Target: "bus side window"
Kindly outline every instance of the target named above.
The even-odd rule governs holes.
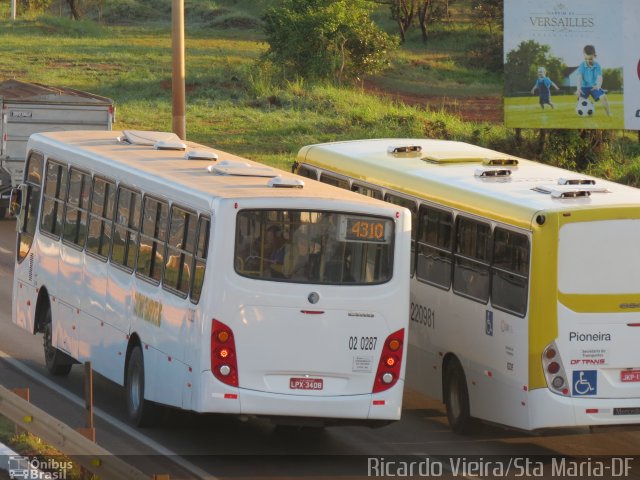
[[[206,217],[200,217],[198,229],[198,235],[195,256],[193,274],[193,279],[191,291],[191,299],[192,303],[198,303],[200,298],[203,284],[209,245],[210,233],[210,219]]]
[[[491,246],[491,228],[489,224],[458,216],[456,220],[456,243],[454,259],[454,269],[453,288],[454,292],[461,295],[486,304],[489,297],[489,266]]]
[[[51,236],[59,240],[62,229],[62,222],[64,203],[66,199],[68,170],[67,166],[51,161],[47,161],[44,192],[44,196],[40,226],[40,230]]]
[[[142,225],[138,250],[137,266],[136,273],[158,283],[160,282],[164,265],[165,245],[167,233],[168,213],[168,204],[145,195],[143,203],[143,208]]]
[[[175,205],[171,209],[171,213],[167,251],[167,256],[163,281],[163,285],[167,288],[178,293],[184,298],[188,295],[191,283],[191,269],[193,265],[193,255],[195,247],[197,224],[197,215]]]
[[[381,191],[379,190],[354,183],[352,186],[352,191],[375,199],[382,200],[383,196]]]
[[[98,177],[94,177],[92,199],[89,214],[89,223],[87,243],[87,251],[105,262],[107,259],[111,245],[112,235],[112,226],[115,198],[115,183]]]
[[[411,234],[411,275],[413,275],[415,271],[415,248],[416,250],[415,242],[417,234],[417,209],[416,202],[413,200],[388,193],[385,196],[384,201],[407,208],[411,213],[411,221],[412,225]]]
[[[28,187],[26,198],[23,198],[24,222],[20,227],[19,232],[19,247],[17,251],[18,261],[22,261],[28,253],[32,245],[36,229],[40,205],[40,198],[42,190],[42,175],[44,160],[43,156],[38,153],[31,153],[27,161],[25,181]]]
[[[529,263],[530,251],[529,240],[526,235],[500,228],[495,228],[494,233],[493,256],[493,263],[491,273],[491,295],[492,305],[499,309],[521,316],[525,315],[527,307]]]
[[[89,174],[80,171],[71,167],[69,179],[69,190],[64,219],[63,234],[63,241],[69,243],[74,244],[82,248],[84,247],[86,241],[87,229],[87,222],[89,205],[91,178]]]
[[[111,256],[111,261],[130,272],[134,270],[139,236],[141,205],[141,194],[131,190],[120,185],[118,193],[118,199],[116,213],[113,246]]]
[[[419,236],[417,240],[418,257],[417,259],[416,274],[418,278],[436,286],[447,289],[451,286],[452,263],[453,214],[449,212],[429,207],[421,206],[419,217]]]
[[[320,176],[320,182],[338,187],[344,189],[348,190],[350,189],[348,180],[331,175],[327,174],[323,172]]]
[[[297,174],[301,176],[315,180],[318,180],[318,175],[316,170],[304,165],[300,165],[298,168]]]

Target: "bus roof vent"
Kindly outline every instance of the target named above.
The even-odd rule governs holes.
[[[215,165],[211,165],[207,167],[208,172],[217,175],[239,176],[256,177],[266,177],[270,178],[275,177],[279,174],[274,169],[264,166],[254,166],[248,163],[240,162],[235,162],[226,160]]]
[[[209,160],[215,161],[218,159],[218,155],[216,153],[204,150],[191,150],[184,154],[184,158],[188,160]]]
[[[595,185],[596,183],[595,179],[579,178],[559,178],[558,181],[558,185]]]
[[[393,145],[388,147],[387,148],[387,153],[396,155],[399,154],[418,154],[422,151],[422,147],[418,145]]]
[[[552,186],[544,185],[533,188],[534,191],[545,194],[549,194],[552,198],[561,199],[571,198],[588,197],[591,195],[592,190],[578,187],[570,186]]]
[[[175,150],[182,151],[186,150],[186,146],[183,142],[179,140],[160,140],[153,145],[156,150]]]
[[[452,156],[440,156],[428,155],[422,157],[422,160],[426,162],[441,165],[453,164],[466,163],[482,163],[483,159],[478,157]]]
[[[512,175],[512,171],[508,169],[493,169],[489,168],[485,169],[480,168],[476,169],[474,175],[477,177],[487,178],[500,177],[508,177]]]
[[[511,158],[485,158],[482,163],[486,166],[518,166],[519,163],[517,159]]]
[[[553,190],[551,193],[552,198],[557,198],[562,199],[569,198],[588,197],[591,195],[591,191],[583,190],[575,189],[577,190],[569,190],[561,191]]]
[[[268,182],[267,186],[274,188],[304,188],[304,181],[300,179],[294,178],[286,178],[279,175],[270,179]]]
[[[130,130],[124,130],[122,136],[118,137],[118,142],[125,142],[132,145],[149,146],[154,146],[159,142],[169,142],[167,143],[177,142],[182,143],[179,137],[175,133],[167,132],[148,131]]]
[[[558,181],[558,185],[540,185],[533,188],[534,191],[545,194],[551,194],[552,197],[557,198],[573,198],[581,196],[589,196],[587,195],[577,194],[577,192],[587,192],[588,194],[595,193],[611,193],[611,191],[606,188],[600,186],[596,186],[594,183],[576,184],[569,183],[567,184],[562,184]],[[560,195],[563,193],[567,193],[567,195]]]

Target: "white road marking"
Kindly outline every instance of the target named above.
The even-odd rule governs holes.
[[[173,462],[186,470],[190,473],[201,479],[212,480],[217,480],[217,478],[181,457],[177,454],[140,432],[98,408],[94,408],[94,414],[141,443],[145,445],[158,454],[166,457],[170,457]],[[21,372],[37,381],[46,387],[57,392],[70,401],[83,408],[85,407],[85,400],[62,388],[42,375],[0,350],[0,358],[2,359]]]

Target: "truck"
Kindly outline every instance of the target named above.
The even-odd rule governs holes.
[[[12,79],[0,83],[0,219],[4,219],[9,202],[11,189],[22,182],[25,160],[27,140],[32,133],[68,130],[111,130],[115,119],[115,105],[113,100],[90,93],[66,87],[49,86],[37,83],[29,83]]]

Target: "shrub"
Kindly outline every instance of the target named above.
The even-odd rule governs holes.
[[[340,81],[378,72],[388,66],[388,52],[397,46],[397,41],[381,30],[371,21],[370,14],[373,4],[367,0],[283,0],[279,7],[268,9],[263,18],[265,24],[264,28],[270,48],[267,54],[274,62],[280,63],[292,73],[308,78],[334,78]]]

